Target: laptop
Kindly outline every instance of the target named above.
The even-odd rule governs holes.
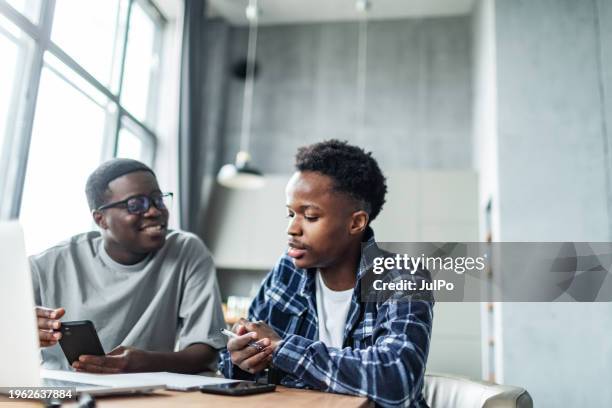
[[[3,310],[4,334],[0,338],[0,392],[8,393],[7,389],[1,387],[66,387],[75,388],[77,393],[86,393],[95,395],[142,393],[165,388],[165,384],[153,381],[145,375],[132,374],[114,375],[96,375],[67,371],[41,370],[38,336],[31,274],[26,254],[22,229],[17,221],[0,222],[0,310]]]

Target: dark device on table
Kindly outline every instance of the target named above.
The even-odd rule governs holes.
[[[103,356],[105,353],[92,322],[88,320],[80,321],[62,322],[60,329],[62,336],[59,342],[62,349],[70,365],[75,361],[77,361],[81,355],[90,355]]]
[[[208,385],[200,387],[201,392],[206,393],[237,396],[256,394],[275,391],[276,385],[274,384],[261,384],[253,382],[235,382],[233,383],[229,383],[212,385]]]

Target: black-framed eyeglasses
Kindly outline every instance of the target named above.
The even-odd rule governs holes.
[[[122,207],[126,208],[130,214],[138,214],[138,215],[146,213],[153,204],[158,210],[166,210],[168,207],[168,202],[173,198],[173,193],[169,192],[153,196],[140,195],[131,197],[121,201],[114,202],[100,206],[96,211],[101,211],[109,208]]]

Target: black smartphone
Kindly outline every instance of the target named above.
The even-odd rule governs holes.
[[[92,322],[88,320],[76,321],[62,322],[60,328],[62,336],[59,342],[62,349],[70,365],[82,355],[90,355],[103,356],[105,353],[94,326]]]
[[[276,384],[261,384],[254,382],[243,381],[245,382],[237,382],[204,386],[200,387],[200,391],[204,393],[220,394],[223,395],[238,396],[272,392],[276,389]]]

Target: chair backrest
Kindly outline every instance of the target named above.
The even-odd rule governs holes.
[[[513,386],[501,385],[484,381],[476,381],[463,377],[446,374],[430,373],[425,376],[424,397],[431,408],[452,408],[456,407],[467,408],[533,408],[533,402],[531,397],[525,389]]]

